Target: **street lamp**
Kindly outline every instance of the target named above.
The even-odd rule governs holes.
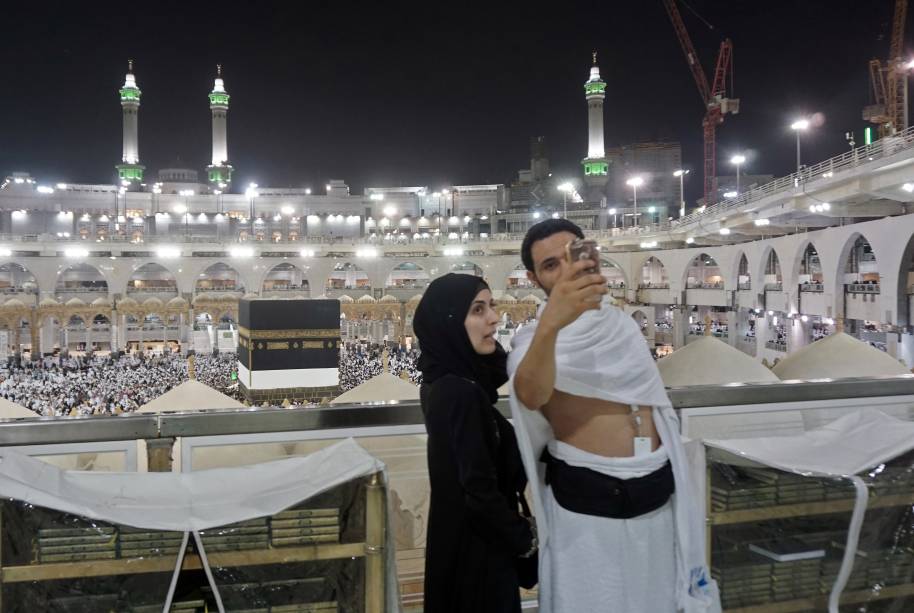
[[[633,188],[634,204],[634,220],[636,228],[639,227],[638,211],[637,206],[637,188],[644,184],[644,179],[639,176],[635,176],[630,178],[625,183]]]
[[[259,184],[251,182],[245,192],[245,194],[249,199],[249,218],[251,226],[251,237],[253,240],[254,229],[255,213],[254,202],[255,198],[259,196],[257,189]]]
[[[740,191],[740,167],[746,160],[745,156],[739,154],[733,156],[730,161],[736,166],[736,191],[738,195]]]
[[[565,182],[558,185],[557,187],[563,194],[563,217],[567,219],[567,198],[568,194],[574,190],[574,186],[569,182]]]
[[[797,163],[797,172],[799,173],[801,166],[800,133],[808,129],[810,125],[809,119],[800,119],[792,123],[790,127],[796,132],[796,141]]]
[[[680,208],[680,218],[685,216],[685,209],[684,192],[683,181],[684,177],[691,171],[683,169],[678,169],[672,175],[679,178],[680,186],[681,205]]]

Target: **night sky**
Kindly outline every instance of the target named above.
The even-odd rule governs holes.
[[[529,136],[545,135],[556,176],[578,173],[586,150],[586,108],[583,89],[594,48],[608,86],[605,113],[607,147],[643,139],[670,139],[682,142],[684,163],[695,170],[686,186],[690,199],[700,193],[702,103],[660,0],[603,1],[568,3],[426,3],[420,8],[383,3],[125,3],[28,3],[28,10],[6,7],[0,46],[4,77],[0,106],[0,176],[23,169],[43,181],[110,182],[122,148],[119,96],[128,58],[134,58],[143,98],[140,113],[140,156],[149,171],[179,163],[202,170],[209,161],[211,142],[208,98],[217,63],[222,63],[231,102],[229,117],[229,157],[236,169],[235,187],[251,181],[273,186],[322,186],[328,178],[344,178],[356,193],[368,185],[430,185],[508,182],[529,163]],[[689,5],[715,28],[711,29],[683,4],[679,6],[710,79],[720,40],[727,35],[734,40],[735,92],[743,107],[718,130],[719,160],[741,150],[750,158],[743,172],[785,174],[795,167],[795,143],[788,124],[801,114],[822,113],[826,121],[804,138],[804,161],[820,160],[848,149],[843,134],[853,129],[862,142],[861,108],[869,102],[868,59],[888,56],[892,0],[690,1]]]

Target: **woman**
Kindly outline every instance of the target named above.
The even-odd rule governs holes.
[[[431,499],[426,553],[424,610],[429,613],[520,612],[519,583],[529,588],[534,584],[536,541],[533,525],[517,510],[526,482],[515,435],[509,422],[492,406],[498,400],[497,388],[507,380],[506,354],[495,339],[498,317],[488,285],[478,277],[462,274],[448,274],[430,283],[417,309],[413,325],[420,347],[419,367],[423,374],[422,403],[428,437],[428,461],[431,489]]]

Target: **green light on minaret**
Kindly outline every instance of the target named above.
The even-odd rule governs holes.
[[[119,91],[121,102],[133,102],[140,103],[141,91],[136,84],[135,78],[132,72],[133,66],[133,61],[131,58],[128,62],[128,73],[126,77],[124,85]]]
[[[228,93],[220,92],[213,92],[209,94],[210,105],[215,105],[228,106],[229,104],[230,95]]]

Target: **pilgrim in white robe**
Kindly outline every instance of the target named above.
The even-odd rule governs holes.
[[[514,338],[509,363],[512,414],[522,458],[529,478],[539,537],[539,609],[541,613],[617,612],[636,613],[714,613],[720,611],[718,588],[707,572],[704,535],[704,506],[691,487],[677,419],[637,322],[605,299],[600,310],[586,312],[559,332],[556,344],[556,389],[566,393],[638,407],[650,406],[662,446],[650,453],[626,458],[612,458],[593,454],[556,440],[551,427],[540,411],[528,409],[517,399],[513,377],[536,332],[537,323],[525,326]],[[572,466],[583,467],[619,479],[632,479],[653,473],[669,461],[676,491],[662,507],[627,520],[573,512],[559,505],[545,480],[546,466],[540,459],[546,447],[552,456]]]

